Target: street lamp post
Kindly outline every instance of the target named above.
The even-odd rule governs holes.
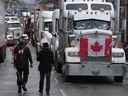
[[[125,11],[124,22],[124,26],[123,24],[124,28],[124,33],[125,37],[124,35],[125,39],[124,37],[125,41],[125,43],[128,39],[127,35],[128,37],[127,28],[127,9],[128,5],[127,7],[128,1],[126,0],[124,2]]]
[[[117,0],[116,6],[116,10],[115,15],[117,19],[116,20],[116,33],[119,33],[120,29],[120,0]]]
[[[107,0],[108,2],[112,2],[114,6],[115,14],[115,21],[114,30],[115,32],[114,33],[118,34],[120,30],[120,0]]]

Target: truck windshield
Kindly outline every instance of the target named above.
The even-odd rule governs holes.
[[[92,4],[91,6],[92,10],[103,10],[108,11],[112,10],[112,6],[107,4]]]
[[[45,22],[43,26],[45,26],[43,28],[44,30],[42,31],[51,31],[52,29],[51,30],[52,26],[52,22]]]
[[[8,28],[11,28],[20,27],[20,23],[9,23],[8,26]]]
[[[75,4],[67,4],[66,6],[66,10],[80,10],[78,9],[87,10],[88,9],[88,5],[86,4],[79,3]]]
[[[73,24],[75,30],[79,30],[92,29],[96,28],[99,29],[109,30],[110,28],[110,22],[108,21],[98,20],[93,19],[89,20],[86,20],[74,21]]]

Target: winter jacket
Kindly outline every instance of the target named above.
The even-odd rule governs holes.
[[[44,48],[38,53],[37,60],[38,62],[39,60],[39,64],[38,69],[41,73],[42,72],[46,73],[51,72],[52,66],[53,62],[54,63],[53,59],[53,55],[52,51],[48,48]]]
[[[29,64],[32,64],[33,63],[31,53],[29,47],[25,46],[27,47],[22,48],[16,47],[14,49],[14,61],[15,63],[14,64],[17,70],[28,70],[29,68]]]

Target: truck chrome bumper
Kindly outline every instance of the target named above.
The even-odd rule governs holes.
[[[64,75],[71,76],[122,76],[124,73],[124,68],[125,64],[68,64],[70,63],[66,64],[63,66],[63,72],[66,74]]]

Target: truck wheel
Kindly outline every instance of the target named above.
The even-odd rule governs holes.
[[[3,52],[3,61],[5,61],[6,57],[6,47]]]
[[[115,82],[122,83],[123,81],[123,76],[115,76],[114,79]]]
[[[3,61],[3,58],[1,52],[0,54],[0,63],[4,62]]]
[[[5,61],[6,53],[6,48],[2,48],[0,54],[0,63],[3,63]]]
[[[57,60],[59,59],[56,59],[55,65],[55,69],[57,73],[62,73],[62,63]]]
[[[58,63],[55,67],[56,72],[58,73],[62,73],[62,66],[59,64]]]
[[[69,80],[69,76],[64,76],[64,82],[68,82]]]
[[[68,76],[63,73],[63,81],[65,82],[69,82],[70,80],[70,76]]]

